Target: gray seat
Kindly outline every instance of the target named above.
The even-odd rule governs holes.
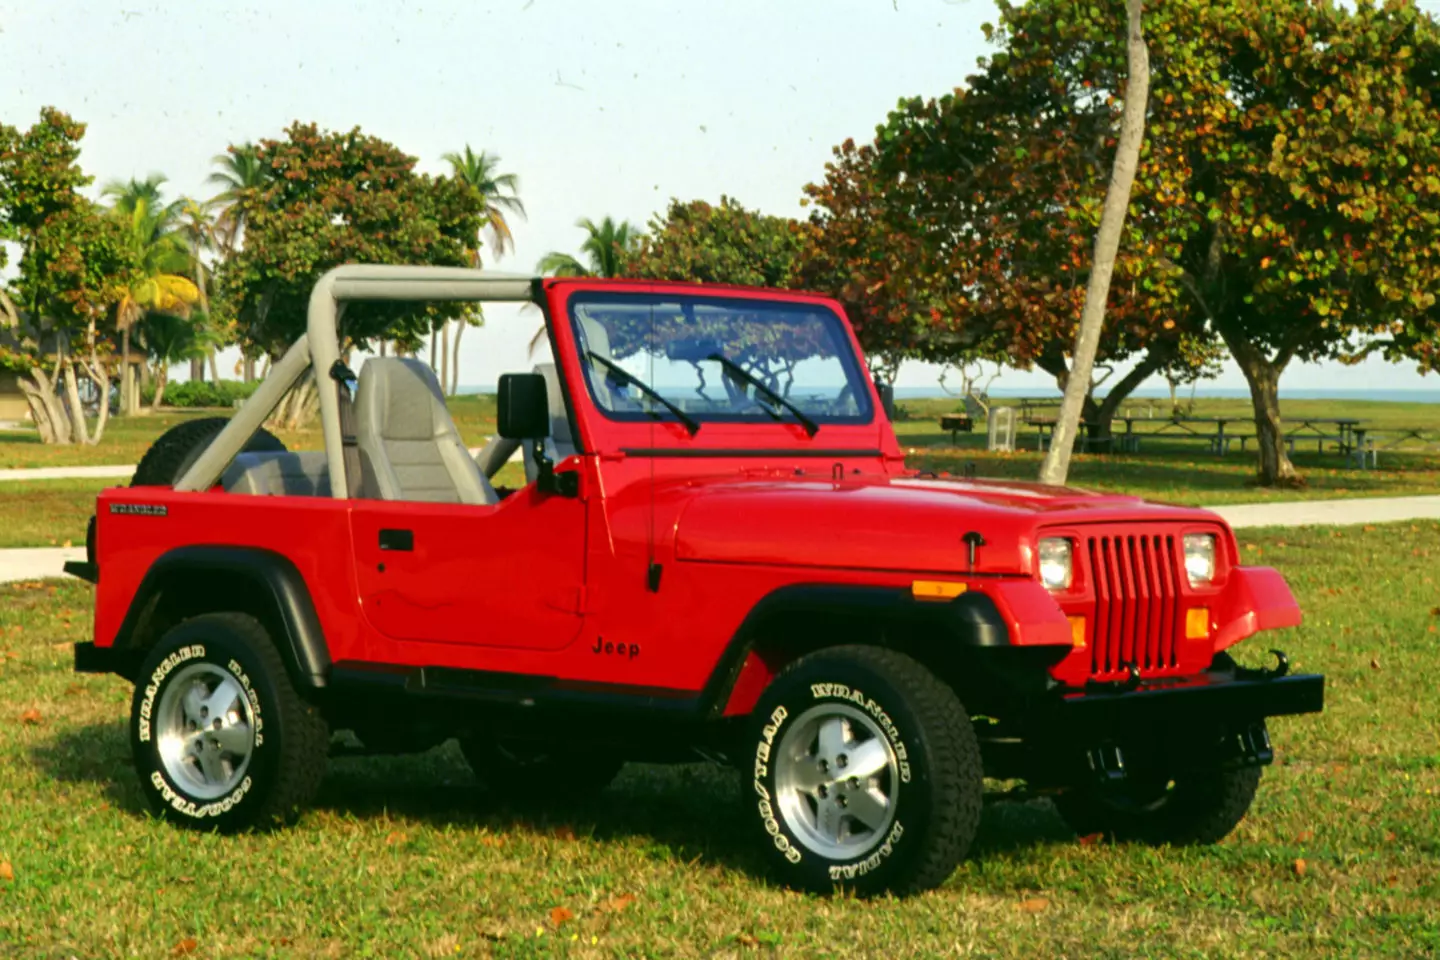
[[[330,496],[330,489],[326,456],[322,450],[301,452],[252,452],[238,454],[221,477],[222,486],[228,493],[267,496]]]
[[[481,505],[498,503],[498,496],[467,451],[450,416],[436,378],[430,368],[414,358],[368,358],[359,375],[355,399],[358,446],[362,463],[361,496],[375,499],[459,503]]]

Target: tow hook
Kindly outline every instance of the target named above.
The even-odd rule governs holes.
[[[1277,662],[1274,667],[1264,671],[1266,679],[1274,679],[1285,676],[1289,673],[1290,666],[1288,658],[1283,651],[1273,648],[1270,652],[1276,657]]]
[[[1112,783],[1123,780],[1126,776],[1124,757],[1120,747],[1112,742],[1087,750],[1087,761],[1093,775],[1102,783]]]

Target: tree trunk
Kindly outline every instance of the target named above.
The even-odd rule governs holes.
[[[383,338],[379,341],[378,350],[378,356],[383,358],[387,356],[388,342]]]
[[[1090,402],[1094,407],[1093,412],[1086,412],[1086,420],[1092,423],[1089,435],[1093,445],[1098,449],[1113,450],[1113,420],[1123,402],[1147,379],[1161,368],[1165,361],[1164,354],[1151,349],[1138,364],[1113,386],[1103,399],[1097,403],[1090,397]]]
[[[248,352],[243,355],[242,375],[245,383],[252,383],[256,378],[256,358]]]
[[[1119,140],[1094,247],[1094,255],[1072,361],[1070,378],[1048,451],[1040,472],[1041,483],[1061,485],[1067,480],[1069,463],[1083,402],[1091,386],[1091,379],[1114,267],[1145,130],[1149,80],[1149,58],[1141,24],[1142,0],[1126,0],[1128,77]]]
[[[168,368],[162,363],[156,371],[155,386],[155,391],[150,406],[151,413],[157,412],[160,408],[168,379]]]
[[[1272,361],[1245,339],[1226,337],[1222,326],[1221,334],[1246,379],[1250,389],[1257,436],[1257,483],[1262,486],[1304,487],[1305,482],[1295,469],[1285,450],[1283,428],[1278,399],[1278,381],[1286,363]]]
[[[80,399],[73,361],[68,354],[67,345],[57,335],[57,350],[60,360],[60,374],[64,387],[70,422],[72,442],[86,444],[90,443],[83,405]]]
[[[462,335],[469,323],[463,319],[458,322],[453,347],[453,352],[451,362],[451,395],[458,394],[458,383],[460,364],[460,348]]]
[[[204,382],[205,378],[204,357],[192,357],[190,360],[190,380],[193,382]]]
[[[207,354],[207,359],[211,381],[217,384],[220,380],[216,355],[217,351],[212,347]]]
[[[450,333],[451,321],[446,321],[441,332],[441,344],[439,354],[439,367],[437,371],[441,386],[442,395],[449,397],[453,392],[453,387],[450,381]]]
[[[432,329],[429,346],[429,363],[433,371],[437,369],[436,355],[437,351],[437,333]]]
[[[130,327],[126,326],[121,335],[122,345],[121,355],[120,410],[123,415],[132,415],[137,404],[135,402],[135,389],[130,350]]]
[[[56,384],[46,373],[43,366],[38,365],[28,373],[18,378],[19,385],[26,398],[43,443],[66,444],[71,443],[71,432],[68,417],[56,392]],[[29,377],[31,382],[27,382],[25,376]]]

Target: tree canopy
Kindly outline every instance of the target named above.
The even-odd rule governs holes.
[[[222,267],[221,284],[245,338],[272,354],[284,349],[303,333],[310,288],[327,269],[349,262],[469,266],[485,216],[484,197],[456,178],[416,173],[416,160],[388,142],[353,129],[346,132],[321,131],[316,125],[296,123],[279,139],[262,140],[254,146],[254,157],[268,174],[256,176],[250,185],[233,186],[233,207],[245,226],[245,242]],[[344,335],[360,345],[383,335],[413,350],[427,332],[465,311],[464,304],[353,304],[343,317]]]
[[[1176,0],[1147,9],[1144,23],[1154,65],[1148,131],[1110,301],[1110,356],[1172,344],[1182,359],[1220,337],[1251,383],[1261,448],[1259,478],[1267,484],[1296,478],[1281,446],[1277,391],[1279,375],[1292,360],[1353,359],[1373,351],[1436,366],[1435,292],[1440,284],[1440,116],[1433,101],[1440,62],[1440,27],[1409,3],[1347,7],[1296,0]],[[1125,79],[1123,8],[1073,0],[1040,0],[1020,6],[1001,1],[1001,23],[988,32],[1000,48],[962,90],[936,100],[904,102],[879,131],[875,152],[888,200],[915,215],[923,286],[949,305],[962,329],[977,322],[990,347],[1049,368],[1045,345],[1078,318],[1079,267],[1098,214],[1098,200],[1113,151]]]
[[[649,223],[647,231],[620,264],[624,275],[647,279],[667,279],[780,288],[796,287],[816,229],[808,222],[749,211],[733,198],[722,196],[718,205],[701,200],[682,202],[673,198],[664,214],[656,215]]]

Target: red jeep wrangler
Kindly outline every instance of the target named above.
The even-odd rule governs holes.
[[[1271,753],[1265,718],[1321,710],[1323,677],[1240,667],[1225,651],[1254,632],[1300,623],[1296,601],[1275,570],[1240,566],[1232,533],[1213,513],[1035,484],[953,480],[909,471],[838,304],[814,295],[699,285],[529,278],[458,269],[346,266],[325,275],[311,297],[307,331],[234,418],[178,425],[147,452],[131,487],[105,491],[79,574],[98,583],[94,641],[76,647],[76,670],[114,672],[135,683],[130,730],[139,779],[158,813],[182,825],[229,830],[290,820],[318,787],[335,730],[376,751],[422,750],[456,736],[477,777],[498,793],[563,800],[603,788],[625,761],[723,760],[741,769],[747,813],[782,879],[803,888],[912,891],[940,884],[966,853],[978,828],[984,778],[1017,779],[1050,796],[1076,832],[1156,843],[1211,843],[1226,835],[1246,813]],[[356,300],[529,302],[544,312],[555,362],[499,380],[498,437],[475,459],[466,452],[430,370],[411,358],[367,359],[357,378],[339,361],[338,306]],[[260,427],[289,388],[315,371],[325,450],[289,452]],[[495,490],[489,478],[519,451],[528,480],[519,490]]]

